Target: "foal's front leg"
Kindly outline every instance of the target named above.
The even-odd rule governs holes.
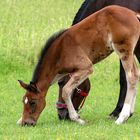
[[[71,98],[72,91],[84,81],[88,76],[88,75],[92,73],[92,67],[90,67],[90,68],[82,70],[78,70],[77,72],[72,73],[72,75],[70,79],[66,85],[64,87],[62,92],[62,96],[64,100],[67,105],[68,110],[69,112],[69,116],[72,121],[75,121],[81,124],[82,124],[86,123],[81,119],[80,118],[78,114],[74,108],[72,103]]]

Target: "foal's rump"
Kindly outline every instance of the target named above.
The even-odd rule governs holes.
[[[117,6],[113,5],[115,6],[109,6],[105,8],[104,9],[107,17],[107,21],[110,27],[109,27],[112,34],[112,40],[114,43],[118,43],[120,45],[126,43],[123,41],[128,41],[128,43],[132,42],[133,44],[135,41],[137,42],[140,35],[140,24],[138,20],[140,20],[140,14],[137,13],[129,9],[124,7]],[[129,37],[129,42],[128,40]]]

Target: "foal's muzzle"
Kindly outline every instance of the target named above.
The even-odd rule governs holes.
[[[17,123],[19,125],[24,126],[28,125],[26,126],[35,126],[36,125],[36,121],[34,121],[34,120],[30,118],[28,119],[22,120],[22,118],[20,118]]]

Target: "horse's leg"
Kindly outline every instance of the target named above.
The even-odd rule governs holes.
[[[71,98],[72,91],[84,81],[88,76],[88,75],[92,73],[92,68],[91,66],[85,69],[79,70],[73,73],[72,74],[71,78],[70,79],[66,85],[64,87],[62,92],[62,96],[67,106],[69,112],[69,116],[71,120],[78,122],[81,124],[84,124],[84,121],[79,118],[79,116],[75,110],[72,103]]]
[[[136,47],[134,52],[140,64],[140,38],[139,40]]]
[[[111,118],[114,117],[115,118],[119,116],[119,114],[121,111],[123,107],[124,102],[126,95],[127,88],[127,84],[125,72],[121,62],[120,60],[120,92],[118,101],[116,107],[112,113],[110,114]]]
[[[133,55],[128,55],[130,56],[123,56],[121,60],[126,74],[127,84],[127,92],[125,100],[124,105],[121,112],[119,117],[116,121],[115,123],[118,124],[120,124],[127,120],[131,114],[132,108],[134,109],[134,105],[133,107],[134,103],[136,94],[136,88],[138,81],[139,76],[138,69],[137,69]]]

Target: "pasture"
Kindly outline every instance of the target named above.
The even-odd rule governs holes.
[[[25,91],[20,87],[17,81],[19,79],[29,82],[32,77],[32,73],[37,62],[39,53],[41,49],[50,35],[59,30],[70,26],[75,15],[83,0],[33,0],[3,0],[0,5],[0,140],[43,140],[85,140],[108,140],[112,139],[133,140],[140,139],[140,95],[137,96],[135,112],[133,117],[128,120],[125,124],[117,126],[114,119],[108,119],[108,115],[115,107],[119,93],[119,64],[118,57],[114,53],[105,60],[94,66],[94,74],[90,76],[91,83],[92,87],[90,93],[80,114],[82,119],[86,120],[86,125],[82,126],[78,124],[68,121],[58,121],[55,105],[57,98],[58,86],[56,84],[51,87],[46,98],[46,107],[42,113],[35,127],[21,127],[15,124],[21,116],[23,110],[22,99]]]

